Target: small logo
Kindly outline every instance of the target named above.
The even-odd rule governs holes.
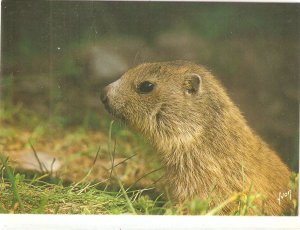
[[[280,206],[281,204],[281,200],[282,200],[287,197],[291,200],[292,198],[291,194],[291,190],[286,191],[288,192],[279,192],[279,195],[277,199],[279,203]]]

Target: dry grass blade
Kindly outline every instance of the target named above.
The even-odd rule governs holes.
[[[29,143],[31,147],[31,148],[33,151],[33,153],[39,165],[40,171],[43,173],[47,173],[47,169],[45,165],[41,162],[35,149],[30,141],[29,142]],[[45,168],[46,172],[44,171],[43,167]]]
[[[77,187],[78,185],[82,183],[88,178],[92,171],[95,165],[99,155],[101,148],[99,145],[97,152],[93,161],[93,163],[88,172],[82,179],[73,186],[73,188]]]
[[[235,194],[234,194],[230,197],[224,201],[219,205],[214,208],[206,214],[207,216],[214,215],[221,211],[225,206],[232,202],[236,201],[238,198],[242,193],[243,192]]]
[[[124,163],[130,159],[137,155],[137,153],[134,154],[126,158],[118,163],[114,165],[112,165],[114,166],[108,169],[109,170],[113,170],[111,169],[115,168],[120,165]]]
[[[160,170],[164,168],[162,167],[159,168],[154,170],[153,170],[145,174],[134,182],[126,191],[130,190],[130,189],[136,185],[140,180],[146,177],[151,174]]]

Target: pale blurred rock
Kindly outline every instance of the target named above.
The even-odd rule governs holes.
[[[95,44],[86,46],[82,50],[79,55],[79,62],[85,70],[85,74],[94,81],[106,84],[113,81],[118,78],[131,67],[146,61],[153,61],[155,56],[154,51],[149,48],[145,42],[136,38],[129,38],[125,37],[123,38],[118,38],[101,40]]]
[[[62,164],[59,160],[52,156],[46,153],[42,152],[37,152],[36,155],[32,152],[17,152],[19,153],[10,154],[9,157],[10,162],[13,164],[13,167],[23,170],[36,171],[36,172],[47,173],[51,173],[51,174],[55,173],[61,168]]]
[[[91,72],[93,76],[98,76],[98,77],[106,79],[117,75],[127,70],[129,66],[127,62],[119,53],[115,52],[115,50],[111,50],[107,47],[99,46],[93,46],[90,50],[89,64],[90,72]]]

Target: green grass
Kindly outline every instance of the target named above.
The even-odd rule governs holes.
[[[83,180],[77,183],[72,183],[65,186],[62,180],[55,180],[51,182],[51,178],[46,174],[41,176],[36,174],[30,178],[24,174],[16,173],[13,170],[8,164],[7,159],[1,157],[1,174],[0,189],[1,193],[0,202],[0,213],[28,213],[51,214],[122,214],[126,213],[131,214],[163,214],[172,215],[176,214],[207,215],[215,215],[227,204],[231,202],[242,202],[240,209],[233,215],[247,215],[246,210],[253,209],[253,204],[249,204],[249,200],[253,201],[256,197],[246,194],[235,194],[231,197],[219,205],[209,209],[210,199],[204,200],[195,199],[181,207],[172,206],[171,203],[166,203],[158,201],[159,197],[155,200],[151,200],[148,196],[142,195],[143,189],[131,191],[126,190],[119,179],[117,180],[121,190],[115,192],[99,189],[100,182],[96,183],[86,182]]]
[[[55,123],[55,119],[47,120],[43,119],[36,114],[29,112],[20,105],[16,107],[2,106],[0,110],[1,123],[0,136],[4,142],[0,141],[0,155],[1,159],[0,164],[0,213],[45,213],[78,214],[122,214],[126,213],[135,214],[163,214],[162,201],[158,201],[155,197],[152,201],[147,194],[152,195],[153,187],[138,189],[125,187],[119,175],[114,170],[119,167],[116,163],[111,169],[111,176],[105,180],[97,180],[97,174],[92,176],[95,166],[96,160],[102,160],[109,157],[112,164],[114,158],[121,157],[126,158],[122,164],[127,161],[136,161],[136,151],[139,155],[147,154],[149,149],[141,140],[139,136],[127,131],[116,125],[109,124],[109,120],[102,122],[103,129],[109,129],[109,135],[105,134],[100,139],[101,143],[95,143],[89,140],[90,130],[83,126],[73,127],[64,127],[59,124]],[[10,160],[15,160],[6,158],[5,150],[19,142],[18,148],[32,150],[32,146],[39,146],[40,142],[53,143],[52,149],[47,151],[67,153],[67,147],[76,145],[80,146],[67,156],[63,156],[66,164],[71,163],[80,157],[84,159],[92,159],[92,164],[85,168],[75,163],[70,169],[80,168],[81,173],[77,179],[69,182],[68,178],[53,177],[49,172],[38,173],[18,170],[12,167]],[[128,146],[128,140],[132,143],[139,143],[138,147],[132,148]],[[114,139],[120,137],[126,141],[118,141],[117,148]],[[22,138],[24,131],[29,133],[28,137]],[[125,172],[128,174],[132,172]]]
[[[101,186],[101,182],[93,183],[83,180],[77,183],[65,184],[62,180],[50,178],[48,174],[40,175],[36,174],[32,177],[22,173],[16,173],[8,164],[7,158],[1,157],[1,162],[0,167],[1,171],[0,192],[0,213],[27,213],[50,214],[127,214],[177,215],[179,214],[202,215],[218,215],[224,206],[233,202],[238,204],[238,209],[230,214],[233,215],[247,215],[249,211],[258,215],[264,215],[263,208],[255,206],[254,201],[263,201],[261,194],[252,194],[251,189],[247,192],[234,194],[218,205],[214,207],[210,206],[211,199],[202,200],[196,199],[182,206],[172,206],[170,202],[159,201],[159,195],[156,199],[152,199],[142,193],[147,190],[145,189],[127,191],[118,178],[119,191],[109,191]],[[297,206],[296,202],[293,211],[286,215],[296,215]],[[294,180],[297,181],[297,175],[294,173]]]
[[[0,213],[16,213],[65,214],[122,214],[126,213],[133,214],[162,214],[162,209],[154,201],[150,200],[147,196],[141,195],[143,191],[139,190],[129,192],[125,192],[124,188],[118,192],[110,192],[96,188],[100,183],[93,184],[88,182],[76,183],[72,183],[69,185],[64,185],[63,181],[58,180],[54,183],[46,182],[47,175],[38,177],[28,178],[25,174],[15,173],[9,165],[6,159],[1,158],[2,165],[1,170],[1,176],[0,189],[1,193],[0,200]]]

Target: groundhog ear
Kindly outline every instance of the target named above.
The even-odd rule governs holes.
[[[201,78],[198,74],[192,73],[193,74],[188,74],[183,77],[185,77],[184,82],[184,88],[187,94],[195,94],[199,91],[201,84]]]

